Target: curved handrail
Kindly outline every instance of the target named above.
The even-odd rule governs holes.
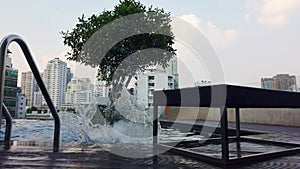
[[[60,120],[53,103],[44,84],[36,65],[33,59],[29,49],[25,42],[20,36],[16,35],[9,35],[5,37],[4,37],[2,41],[1,40],[0,53],[0,79],[2,80],[1,84],[0,97],[0,102],[3,103],[4,84],[5,76],[4,65],[5,67],[5,58],[7,54],[8,48],[11,42],[16,42],[21,48],[36,80],[38,85],[51,112],[54,119],[55,124],[54,129],[54,136],[53,151],[58,153],[59,149],[60,129]],[[2,104],[0,104],[0,111],[2,114]]]
[[[11,134],[12,126],[12,118],[9,112],[4,103],[2,103],[2,107],[3,105],[2,110],[3,110],[2,113],[4,113],[4,116],[6,120],[5,133],[5,140],[4,138],[5,149],[9,149],[10,147]]]

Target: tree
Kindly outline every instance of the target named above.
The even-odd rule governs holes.
[[[37,108],[33,106],[31,108],[27,108],[26,113],[32,113],[32,111],[38,111],[38,108]]]
[[[80,63],[94,67],[98,69],[98,79],[106,81],[108,85],[113,85],[112,93],[117,93],[124,84],[127,87],[132,77],[134,77],[138,72],[142,72],[151,66],[160,65],[167,68],[169,60],[175,55],[175,50],[172,46],[174,43],[174,37],[171,31],[170,18],[170,13],[166,13],[163,9],[148,7],[134,0],[120,0],[118,5],[115,6],[113,10],[109,11],[105,10],[98,15],[94,14],[88,18],[83,15],[78,18],[78,22],[72,30],[60,33],[63,35],[64,44],[72,49],[67,55],[68,60],[72,60]],[[106,49],[107,45],[113,41],[116,35],[122,36],[133,30],[136,32],[142,32],[122,39],[113,45],[110,49]],[[91,38],[92,39],[99,30],[102,32],[101,36],[96,36],[90,45],[91,47],[85,47]],[[163,49],[161,50],[154,50],[150,52],[143,53],[143,50],[156,48]],[[124,18],[127,16],[132,16],[139,13],[138,17]],[[133,54],[136,55],[128,61],[128,56]],[[110,26],[106,28],[108,24]]]

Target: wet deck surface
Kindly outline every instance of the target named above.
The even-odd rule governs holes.
[[[153,164],[152,157],[144,158],[128,158],[116,155],[109,152],[98,146],[92,144],[80,143],[62,143],[60,153],[52,153],[52,143],[47,142],[21,141],[14,142],[10,150],[4,151],[0,151],[0,168],[83,168],[81,169],[90,168],[214,168],[212,169],[225,168],[215,166],[196,160],[171,153],[166,153],[159,155],[157,164]],[[248,164],[244,164],[240,166],[228,167],[231,168],[240,168],[244,169],[261,168],[278,168],[287,169],[285,168],[295,169],[300,168],[300,154],[296,154],[294,155],[282,157],[262,162]],[[300,130],[295,130],[298,128],[293,128],[294,132],[290,132],[289,127],[273,126],[278,133],[273,133],[273,132],[266,134],[251,136],[270,140],[291,142],[296,143],[300,143]],[[252,126],[252,129],[255,129],[262,131],[263,126],[259,125],[256,128]],[[145,149],[145,153],[151,154],[151,146],[149,149]],[[271,130],[272,126],[269,126],[265,129]],[[134,149],[135,145],[130,145]]]

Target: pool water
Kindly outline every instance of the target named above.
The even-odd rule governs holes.
[[[46,141],[53,140],[53,125],[54,127],[53,121],[32,120],[21,119],[17,119],[13,121],[12,130],[11,140],[27,140],[42,141]],[[4,124],[3,127],[1,129],[0,136],[3,137],[4,137],[4,133],[5,129]]]
[[[53,139],[54,125],[54,121],[50,120],[35,120],[19,119],[15,119],[13,122],[11,140],[22,141],[26,140],[27,141],[52,141]],[[82,128],[81,124],[78,122],[73,125],[69,123],[65,123],[61,122],[61,142],[94,142],[86,137]],[[203,139],[203,136],[197,135],[191,132],[182,132],[176,129],[169,128],[167,129],[161,128],[159,137],[161,143],[168,142],[187,141]],[[4,124],[0,131],[0,138],[3,139],[4,137],[4,133],[5,129]]]

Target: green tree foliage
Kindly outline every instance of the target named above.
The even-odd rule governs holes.
[[[151,66],[160,65],[164,67],[168,66],[168,62],[175,54],[175,50],[172,46],[174,43],[174,37],[171,31],[170,18],[170,13],[166,13],[164,9],[148,7],[134,0],[120,0],[119,4],[115,6],[113,10],[105,10],[98,15],[94,14],[88,18],[83,15],[78,18],[78,22],[74,28],[65,32],[60,32],[63,36],[63,43],[72,49],[67,55],[68,59],[87,65],[98,68],[98,79],[106,81],[108,85],[113,84],[117,91],[120,90],[120,84],[124,84],[128,85],[131,79],[136,73],[144,71]],[[144,25],[138,28],[140,32],[144,32],[146,28],[148,33],[137,34],[123,39],[117,43],[107,52],[104,46],[113,38],[114,34],[105,34],[105,38],[97,40],[96,48],[90,49],[85,49],[84,47],[87,42],[95,33],[106,25],[125,16],[138,13],[142,15]],[[140,52],[145,49],[149,49],[150,48],[158,48],[168,52],[152,52],[150,56],[145,55],[137,57],[135,61],[131,62],[127,68],[118,73],[118,69],[122,66],[123,62],[129,55]],[[120,34],[128,32],[131,29],[136,29],[135,24],[131,24],[123,30],[118,29],[122,26],[122,21],[117,25],[109,27],[109,32],[117,32]],[[135,21],[129,21],[139,24],[139,20]],[[100,54],[104,56],[102,59],[99,59]],[[128,24],[128,21],[124,20],[124,24]],[[149,33],[149,27],[151,31]]]
[[[38,108],[37,108],[33,106],[31,108],[27,108],[26,113],[32,113],[32,111],[38,111]]]

